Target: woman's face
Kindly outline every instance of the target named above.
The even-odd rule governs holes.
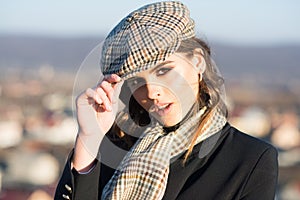
[[[128,85],[138,103],[154,117],[165,127],[172,126],[180,122],[188,112],[197,99],[199,87],[199,73],[195,66],[197,62],[192,62],[193,59],[188,58],[182,54],[177,53],[170,56],[167,60],[151,69],[138,73],[135,77],[128,79]]]

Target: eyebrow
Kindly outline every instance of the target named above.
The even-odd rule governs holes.
[[[165,61],[161,63],[156,66],[152,69],[151,68],[150,73],[152,73],[159,68],[170,63],[173,63],[175,61]],[[127,81],[131,81],[135,79],[137,77],[132,77],[128,79],[127,80]]]
[[[156,70],[164,65],[174,62],[175,61],[165,61],[161,63],[156,66],[152,69],[151,68],[150,73],[152,73]]]

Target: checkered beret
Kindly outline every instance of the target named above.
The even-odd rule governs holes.
[[[179,48],[181,41],[192,37],[195,35],[194,28],[194,21],[190,17],[188,8],[180,2],[174,1],[164,1],[160,2],[149,4],[134,11],[120,21],[112,31],[108,35],[103,43],[102,52],[100,63],[102,72],[104,75],[111,74],[117,74],[124,79],[134,76],[138,72],[149,69],[163,61]]]

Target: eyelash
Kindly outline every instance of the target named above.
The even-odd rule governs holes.
[[[165,68],[161,68],[156,71],[156,75],[159,76],[161,76],[166,74],[173,68],[169,68],[163,67]]]
[[[173,69],[174,68],[168,67],[164,67],[162,68],[161,68],[157,70],[156,69],[156,73],[155,71],[156,76],[162,76],[168,73],[169,71]],[[132,80],[128,81],[128,83],[129,87],[133,87],[139,84],[141,84],[145,81],[143,79],[139,78],[135,78]]]

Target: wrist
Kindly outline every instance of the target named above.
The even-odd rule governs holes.
[[[96,164],[96,163],[97,162],[95,158],[93,161],[92,159],[92,162],[86,166],[79,162],[76,162],[76,160],[72,160],[71,163],[71,169],[76,171],[79,174],[87,174],[91,172],[94,168]]]
[[[96,135],[97,134],[89,135],[83,134],[82,132],[78,132],[75,144],[74,153],[74,155],[71,164],[77,171],[88,171],[89,167],[90,169],[97,158],[98,160],[98,155],[99,147],[103,137],[100,136],[100,134]]]

